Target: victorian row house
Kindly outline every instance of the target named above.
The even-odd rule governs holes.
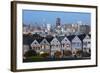
[[[51,37],[53,36],[42,37],[38,35],[40,34],[35,34],[31,35],[23,35],[23,54],[26,54],[24,53],[31,49],[35,50],[37,53],[43,52],[47,52],[48,53],[52,56],[54,56],[54,53],[57,51],[61,51],[59,52],[63,53],[63,51],[67,51],[67,50],[72,52],[72,56],[73,55],[78,51],[81,51],[90,53],[91,49],[91,36],[89,34],[85,35],[87,34],[77,35],[63,36],[59,36]]]

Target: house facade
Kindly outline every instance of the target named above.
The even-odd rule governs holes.
[[[66,37],[64,37],[64,38],[61,42],[61,48],[64,50],[70,50],[71,52],[71,44],[70,40]]]
[[[78,36],[76,35],[72,40],[72,53],[74,54],[78,51],[82,50],[82,42]]]
[[[50,43],[51,45],[51,55],[55,55],[53,54],[57,51],[61,51],[61,44],[59,40],[55,37],[54,37]]]
[[[92,36],[88,35],[84,34],[86,35],[76,35],[64,36],[60,36],[56,37],[58,36],[53,37],[47,36],[49,37],[39,37],[41,36],[37,37],[37,35],[34,36],[30,35],[26,35],[22,38],[24,39],[23,44],[23,53],[24,55],[27,51],[32,49],[33,50],[37,52],[37,53],[44,52],[48,53],[52,56],[55,56],[55,54],[57,51],[61,52],[61,55],[67,54],[67,52],[69,52],[73,55],[72,56],[76,54],[78,52],[76,51],[81,51],[89,53],[91,52],[91,37]]]
[[[85,35],[87,36],[83,39],[83,52],[85,52],[90,53],[91,47],[91,37],[89,35]]]
[[[41,47],[41,51],[44,52],[50,53],[50,46],[49,42],[45,39],[43,39],[40,43]]]
[[[34,40],[31,44],[31,48],[37,52],[38,53],[42,52],[41,51],[41,46],[37,40]]]

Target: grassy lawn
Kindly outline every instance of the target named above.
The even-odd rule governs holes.
[[[37,55],[39,56],[34,56],[28,57],[28,58],[23,60],[23,62],[35,62],[46,61],[50,61],[63,60],[77,60],[90,59],[90,56],[89,58],[85,57],[87,58],[84,57],[80,58],[69,57],[61,58],[56,59],[58,58],[45,58],[41,56]]]
[[[39,61],[43,60],[43,57],[39,56],[33,56],[29,57],[30,60],[35,61]]]

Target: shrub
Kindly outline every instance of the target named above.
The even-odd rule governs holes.
[[[82,56],[83,52],[82,50],[78,50],[77,52],[76,50],[76,56]]]
[[[28,57],[35,56],[37,55],[36,51],[32,50],[27,51],[24,55],[24,57]]]
[[[65,50],[64,53],[65,56],[71,56],[72,54],[73,53],[69,50]]]
[[[83,52],[83,57],[90,57],[91,55],[91,53],[85,52]]]
[[[55,57],[57,58],[61,58],[62,54],[60,51],[56,51],[54,54]]]
[[[43,57],[45,58],[49,57],[50,54],[46,52],[43,53],[39,55]]]

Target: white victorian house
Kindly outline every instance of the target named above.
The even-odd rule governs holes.
[[[61,42],[61,46],[63,50],[71,50],[71,44],[70,40],[66,37],[64,37],[64,38]]]
[[[44,52],[48,52],[49,54],[50,50],[50,46],[49,42],[45,39],[43,39],[40,43],[41,47],[41,51]]]
[[[78,50],[82,50],[82,42],[78,36],[76,35],[72,40],[72,53],[75,54]]]
[[[51,45],[51,55],[55,55],[53,54],[57,51],[61,51],[61,45],[59,40],[55,37],[54,37],[50,43]]]
[[[87,34],[83,40],[83,52],[87,52],[90,53],[91,47],[91,37],[88,35]]]
[[[37,40],[34,40],[31,44],[31,48],[34,50],[38,53],[40,53],[41,46]]]

